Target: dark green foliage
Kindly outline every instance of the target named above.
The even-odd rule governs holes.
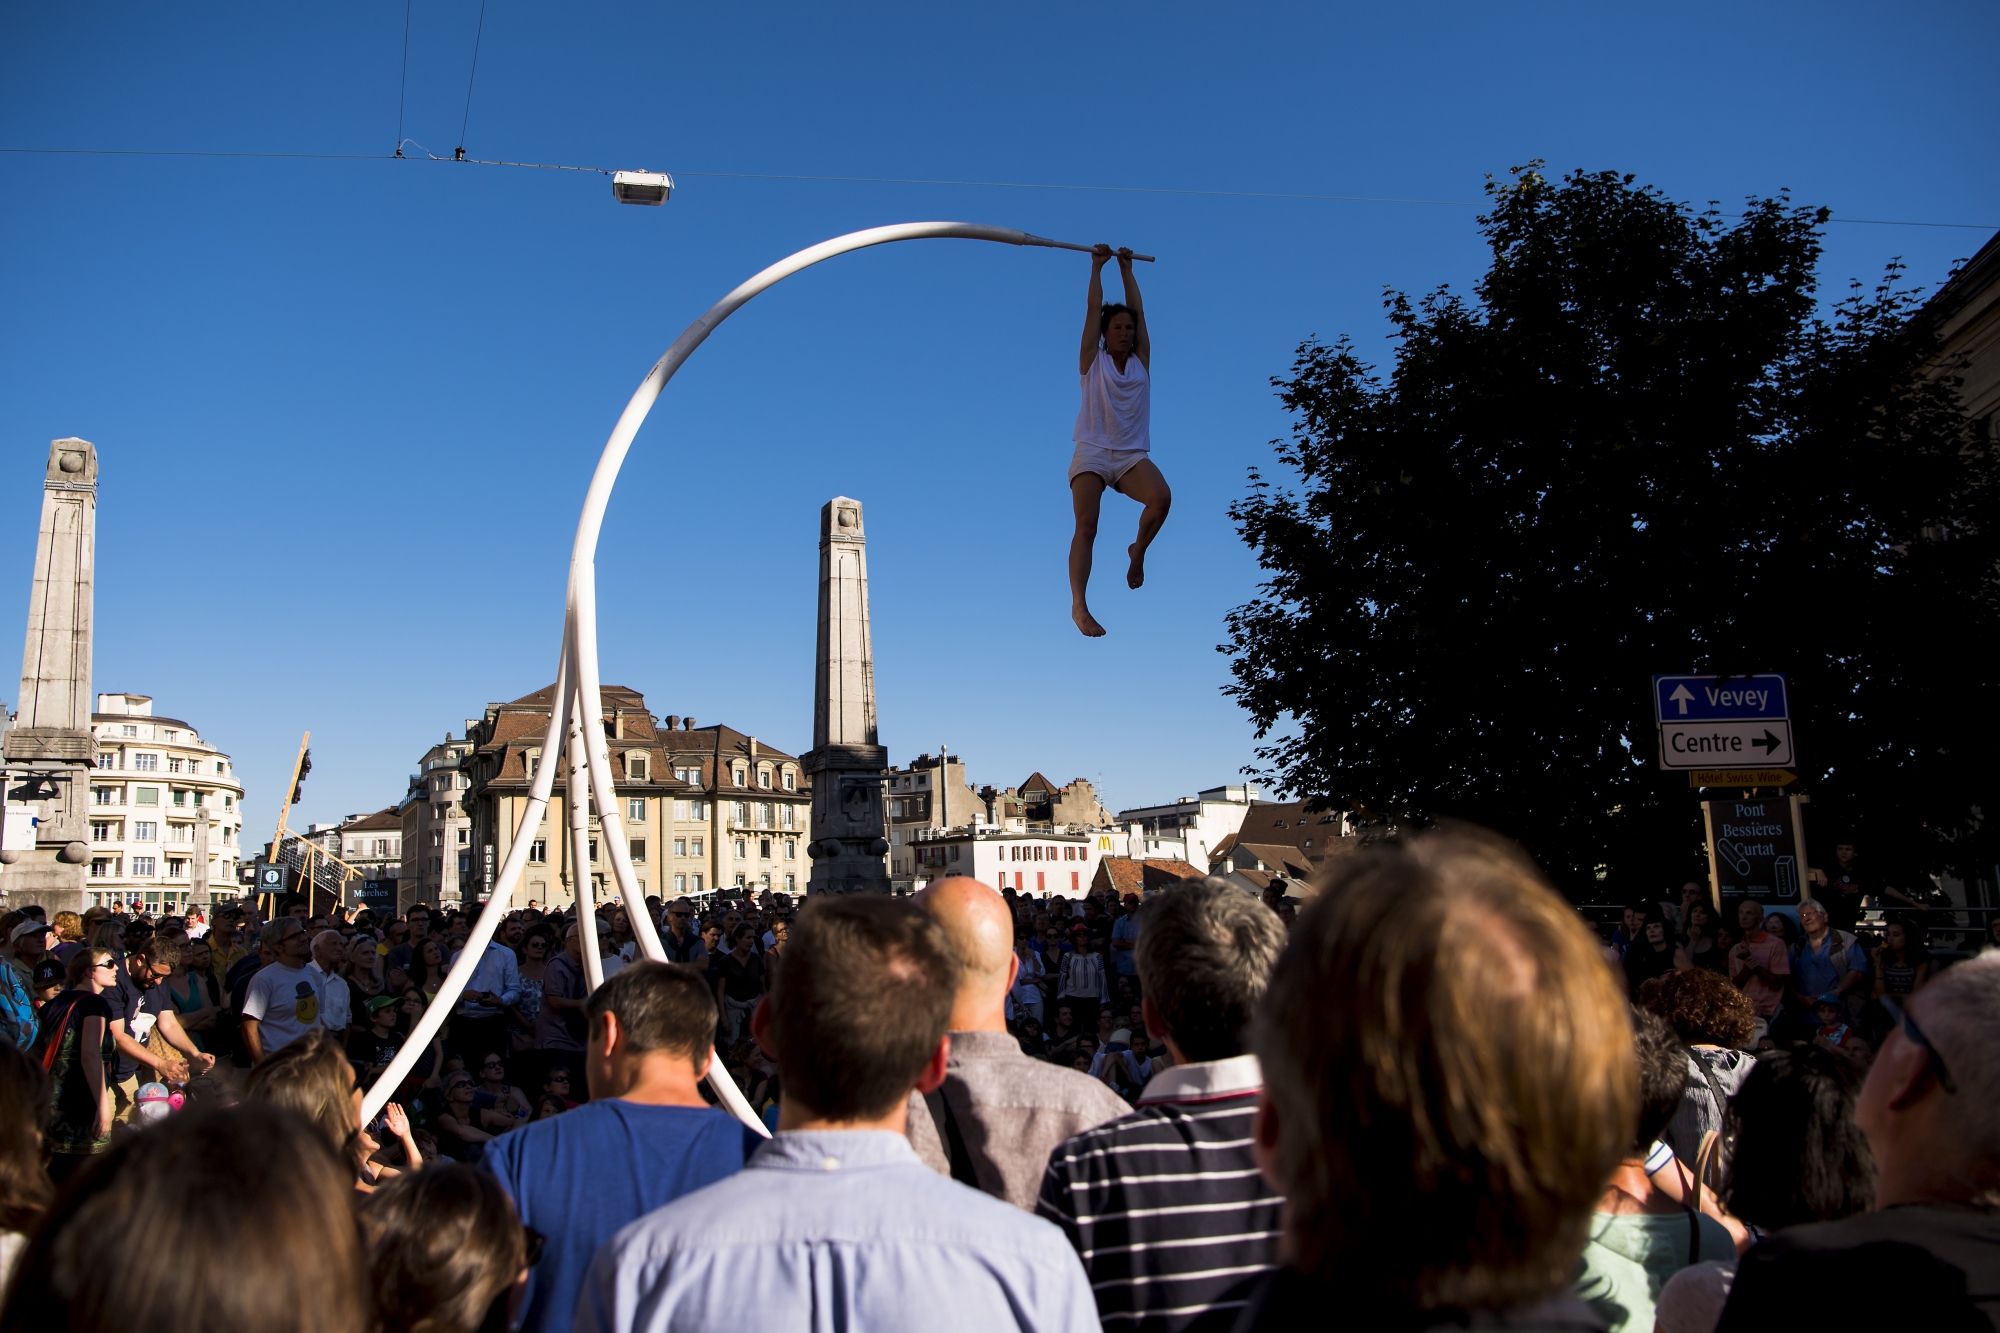
[[[1993,854],[1976,835],[1974,806],[1992,807],[2000,614],[1993,529],[2000,471],[1957,408],[1950,379],[1925,373],[1936,352],[1931,322],[1892,270],[1882,286],[1814,316],[1821,211],[1760,199],[1730,226],[1612,173],[1575,174],[1556,184],[1525,168],[1512,185],[1489,185],[1492,265],[1471,303],[1447,292],[1386,303],[1400,344],[1386,384],[1342,342],[1304,344],[1280,395],[1298,425],[1276,448],[1297,489],[1277,488],[1257,473],[1231,514],[1271,578],[1228,618],[1235,695],[1256,722],[1269,782],[1386,818],[1466,817],[1516,836],[1575,895],[1660,888],[1700,872],[1699,816],[1685,778],[1657,769],[1649,677],[1654,671],[1789,672],[1797,740],[1819,834],[1834,811],[1858,820],[1873,863],[1975,868]]]

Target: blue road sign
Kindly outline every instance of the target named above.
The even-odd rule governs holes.
[[[1713,675],[1657,675],[1653,677],[1657,720],[1662,724],[1703,721],[1756,721],[1789,719],[1787,681],[1782,673],[1761,673],[1752,675],[1721,678]]]

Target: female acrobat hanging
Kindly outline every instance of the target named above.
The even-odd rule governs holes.
[[[1079,359],[1082,403],[1073,433],[1075,449],[1068,473],[1076,524],[1069,559],[1073,620],[1084,635],[1097,638],[1107,633],[1088,610],[1086,595],[1103,492],[1109,487],[1143,504],[1135,542],[1129,546],[1128,587],[1138,589],[1144,581],[1144,555],[1168,515],[1171,499],[1170,487],[1150,457],[1150,344],[1141,295],[1133,273],[1133,253],[1128,247],[1116,251],[1123,287],[1124,303],[1104,304],[1100,270],[1115,252],[1102,242],[1093,248],[1086,314]]]

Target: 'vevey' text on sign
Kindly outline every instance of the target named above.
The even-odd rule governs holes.
[[[1679,722],[1777,720],[1789,718],[1788,693],[1783,673],[1760,673],[1747,676],[1658,675],[1653,678],[1657,719],[1662,725]]]

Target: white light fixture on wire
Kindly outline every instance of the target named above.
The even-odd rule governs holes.
[[[661,206],[671,197],[673,182],[669,174],[642,171],[619,171],[613,174],[614,196],[623,204]]]

